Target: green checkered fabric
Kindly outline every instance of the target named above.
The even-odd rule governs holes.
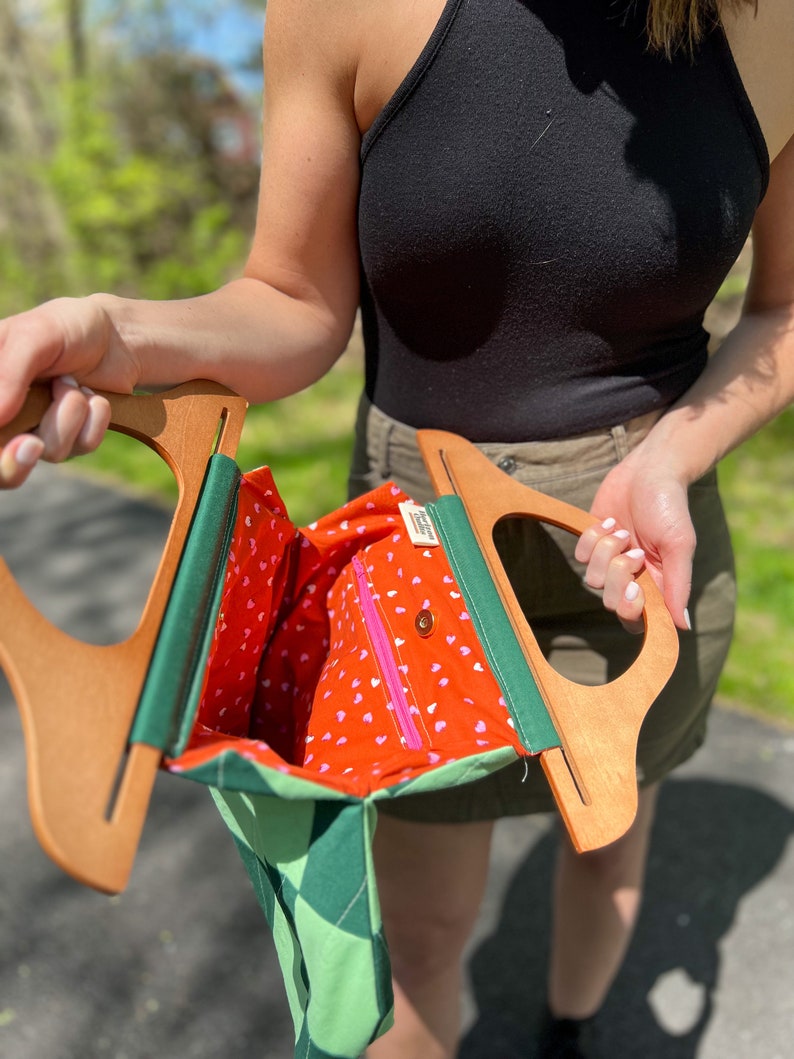
[[[371,1040],[391,1024],[392,1001],[388,955],[381,924],[371,860],[371,842],[375,821],[375,807],[365,802],[291,801],[229,791],[214,791],[215,800],[237,844],[273,933],[295,1027],[296,1056],[323,1059],[356,1059]]]
[[[398,490],[384,487],[302,532],[289,523],[268,472],[242,478],[232,460],[214,456],[173,590],[132,737],[165,750],[169,771],[207,785],[234,838],[273,934],[295,1028],[295,1059],[356,1059],[393,1021],[393,1003],[389,958],[371,857],[378,801],[470,783],[514,762],[522,746],[534,751],[555,741],[556,735],[522,658],[508,652],[507,620],[482,568],[466,544],[461,512],[448,504],[438,522],[447,547],[434,554],[416,553],[410,541],[395,564]],[[371,747],[386,740],[399,687],[384,695],[388,669],[362,669],[352,684],[351,667],[372,664],[376,649],[371,628],[358,617],[336,615],[337,647],[348,644],[344,662],[335,657],[328,612],[335,585],[350,586],[349,600],[371,588],[373,602],[398,593],[374,586],[377,564],[401,585],[402,598],[410,625],[386,632],[395,665],[419,658],[413,685],[423,671],[426,745],[399,748],[393,773],[357,786],[323,777],[325,754],[344,744],[345,766],[356,737],[350,718],[357,700],[360,731],[370,730],[376,701],[380,702],[382,727],[371,731]],[[429,644],[417,637],[413,617],[427,593],[433,594],[444,630]],[[472,698],[474,680],[486,681],[494,726],[503,734],[480,738],[486,730]],[[316,704],[338,695],[326,724],[336,728],[305,736]],[[434,742],[436,735],[466,721],[455,743]],[[455,691],[444,714],[442,690],[452,679]],[[321,756],[312,771],[308,744],[315,740]],[[456,673],[462,657],[469,659],[466,674]],[[411,654],[398,652],[412,635]],[[421,576],[409,567],[422,561]],[[444,667],[444,680],[430,674]],[[266,687],[264,704],[256,695]]]
[[[295,1029],[295,1059],[354,1059],[392,1024],[393,1006],[389,955],[381,918],[371,852],[377,801],[474,781],[515,760],[513,750],[504,748],[451,763],[399,786],[377,791],[363,800],[334,795],[328,789],[229,752],[183,775],[210,786],[217,808],[231,831],[273,935]]]

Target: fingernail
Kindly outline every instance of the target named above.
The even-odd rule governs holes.
[[[627,601],[632,602],[639,596],[639,586],[636,582],[632,581],[627,587],[625,591],[624,596]]]
[[[83,394],[90,398],[95,396],[95,391],[85,386],[81,386],[80,389]]]
[[[643,558],[645,555],[644,549],[640,548],[634,548],[625,552],[625,556],[635,559]]]
[[[616,524],[616,520],[610,517],[601,523],[601,528],[608,531],[613,528]]]
[[[44,450],[44,444],[40,439],[31,437],[23,440],[18,447],[14,456],[15,462],[19,465],[26,467],[31,467],[36,464]]]
[[[59,377],[60,381],[64,384],[70,387],[74,388],[78,388],[78,384],[76,379],[70,375],[64,375]]]
[[[621,540],[626,540],[630,537],[630,533],[626,529],[615,530],[613,536]]]
[[[688,608],[685,608],[684,613],[684,618],[687,629],[690,631],[692,630],[692,625]]]

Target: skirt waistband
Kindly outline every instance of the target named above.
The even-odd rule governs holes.
[[[663,410],[655,410],[611,427],[605,427],[563,439],[519,442],[478,442],[476,447],[509,474],[518,469],[532,477],[555,476],[568,468],[582,474],[620,460],[645,437],[663,414]],[[389,449],[415,448],[417,430],[389,416],[373,405],[364,397],[360,405],[358,433],[366,437],[369,456],[385,469],[391,462],[388,456]]]

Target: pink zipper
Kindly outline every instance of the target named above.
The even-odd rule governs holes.
[[[354,555],[352,562],[357,584],[361,609],[375,655],[387,688],[403,740],[409,749],[416,750],[422,748],[422,739],[411,714],[409,702],[404,689],[400,673],[393,656],[391,642],[372,595],[369,580],[364,565],[358,557]]]

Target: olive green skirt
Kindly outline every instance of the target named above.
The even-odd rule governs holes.
[[[698,539],[689,609],[693,630],[680,634],[680,657],[673,676],[648,713],[639,736],[637,762],[640,785],[656,783],[695,752],[704,740],[709,709],[731,640],[736,596],[732,547],[714,471],[690,487],[690,509]],[[635,658],[640,643],[601,604],[600,594],[582,583],[584,567],[574,559],[575,535],[527,518],[506,520],[495,527],[500,555],[538,643],[552,666],[572,681],[593,686],[615,679]],[[601,480],[649,431],[659,414],[653,413],[624,424],[562,440],[508,444],[479,444],[479,448],[498,466],[526,485],[588,511]],[[465,786],[390,800],[380,811],[417,821],[462,822],[551,810],[555,805],[538,760],[529,758]],[[364,398],[360,408],[350,480],[351,497],[391,479],[421,504],[435,496],[416,445],[415,430],[384,415]]]

